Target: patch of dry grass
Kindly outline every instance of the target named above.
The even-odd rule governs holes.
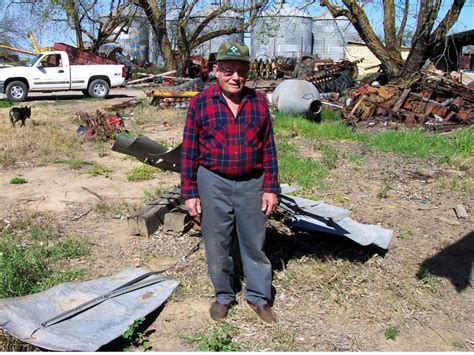
[[[58,159],[72,159],[77,157],[78,153],[81,149],[81,143],[77,138],[75,132],[66,129],[59,123],[52,121],[38,121],[30,120],[25,127],[12,127],[6,124],[0,124],[0,140],[2,143],[0,146],[0,166],[4,167],[23,166],[39,166],[44,165]]]

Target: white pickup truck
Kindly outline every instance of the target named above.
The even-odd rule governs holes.
[[[25,100],[29,92],[47,92],[71,90],[76,90],[81,91],[84,95],[97,98],[104,98],[108,96],[110,88],[117,87],[124,85],[128,68],[120,64],[82,64],[76,65],[71,63],[69,55],[64,51],[52,51],[38,54],[29,61],[26,66],[0,69],[0,93],[4,93],[10,101],[18,102]]]

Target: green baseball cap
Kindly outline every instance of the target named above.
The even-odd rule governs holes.
[[[247,46],[243,44],[230,41],[232,42],[226,42],[220,45],[217,55],[216,61],[233,60],[237,60],[241,61],[250,62],[249,54],[249,50]]]

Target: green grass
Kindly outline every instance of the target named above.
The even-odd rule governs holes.
[[[214,328],[212,332],[209,336],[204,334],[203,332],[199,332],[198,334],[184,337],[185,340],[190,343],[197,343],[197,351],[204,352],[232,352],[241,351],[242,347],[240,343],[234,341],[233,338],[237,333],[237,329],[227,324],[220,324]]]
[[[144,181],[153,179],[154,176],[156,172],[156,168],[152,167],[148,165],[140,165],[140,166],[133,168],[127,172],[126,176],[128,181]]]
[[[0,108],[7,108],[13,106],[13,103],[6,99],[1,99],[0,102]]]
[[[12,184],[16,185],[19,184],[23,184],[27,183],[27,180],[25,178],[21,177],[15,177],[11,179],[9,183]]]
[[[93,176],[105,175],[107,177],[110,172],[112,172],[112,170],[108,168],[103,167],[97,164],[95,164],[92,168],[87,170],[86,173]]]
[[[295,137],[327,139],[344,139],[358,141],[369,141],[368,136],[358,133],[353,132],[351,129],[339,121],[328,122],[323,120],[320,124],[308,120],[300,116],[292,116],[276,113],[276,118],[273,122],[273,125],[276,135],[282,137]]]
[[[438,281],[434,275],[432,274],[428,268],[422,268],[418,274],[417,273],[417,278],[425,285],[431,288],[436,291],[437,285],[438,285]]]
[[[455,155],[474,155],[474,129],[466,128],[466,129],[454,131],[450,137],[435,135],[429,135],[418,130],[402,132],[394,131],[389,131],[377,134],[372,139],[372,145],[381,151],[392,152],[405,156],[428,157],[436,157],[442,162],[450,162]]]
[[[389,192],[392,190],[393,186],[393,182],[392,178],[387,178],[382,181],[382,183],[380,189],[378,193],[378,197],[381,198],[386,198],[389,196]]]
[[[327,188],[324,181],[328,173],[328,169],[321,164],[309,158],[303,159],[298,157],[298,151],[297,147],[289,143],[278,143],[277,146],[279,165],[279,178],[282,183],[286,183],[292,185],[297,185],[303,188],[302,194],[308,196],[308,194],[312,194],[312,190],[315,186],[322,189]]]
[[[398,329],[394,327],[390,327],[386,329],[384,333],[386,339],[389,340],[396,340],[397,336],[398,338],[399,333]]]
[[[337,167],[338,166],[339,154],[338,150],[326,144],[318,144],[313,148],[322,152],[322,158],[321,162],[325,167],[329,169],[333,169]]]
[[[123,351],[127,352],[130,351],[132,347],[138,348],[142,351],[146,351],[151,349],[151,347],[148,339],[143,332],[139,331],[140,328],[145,319],[144,317],[139,317],[141,318],[136,319],[133,323],[129,325],[127,329],[122,335],[123,339],[129,344],[124,347]]]
[[[474,128],[470,127],[453,131],[449,136],[443,136],[428,134],[418,130],[408,131],[388,131],[371,135],[354,132],[340,121],[334,120],[323,120],[320,124],[307,120],[302,117],[285,115],[277,113],[276,118],[273,123],[276,136],[280,139],[284,137],[299,137],[322,140],[349,140],[359,142],[366,144],[372,148],[380,151],[391,152],[405,156],[413,156],[422,158],[427,157],[437,158],[441,162],[451,162],[454,157],[459,156],[470,156],[474,155]]]
[[[90,165],[94,165],[95,163],[92,161],[86,160],[70,159],[72,160],[59,159],[58,160],[54,160],[53,163],[58,164],[64,164],[68,165],[71,169],[75,170],[79,170],[80,169],[84,166]]]
[[[53,160],[53,163],[58,164],[64,164],[68,166],[74,170],[79,170],[86,166],[93,166],[89,169],[85,172],[92,176],[104,175],[107,177],[112,170],[108,168],[103,167],[93,161],[88,160],[84,160],[72,159],[70,160],[64,159]]]
[[[56,284],[62,282],[74,280],[84,275],[83,270],[70,269],[69,264],[71,259],[87,256],[90,252],[88,244],[81,238],[66,235],[51,223],[51,219],[41,213],[11,221],[9,228],[4,228],[0,233],[0,283],[0,298],[22,296],[33,293],[39,292]]]
[[[93,207],[93,211],[99,214],[105,215],[115,219],[121,219],[131,208],[131,206],[125,202],[114,202],[100,200]]]

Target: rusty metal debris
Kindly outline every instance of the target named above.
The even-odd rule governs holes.
[[[126,108],[130,108],[138,106],[142,101],[143,100],[135,98],[130,100],[129,100],[113,105],[104,109],[109,112],[114,112],[125,109]]]
[[[425,69],[410,80],[405,82],[393,81],[382,87],[376,83],[362,85],[354,89],[345,91],[338,104],[339,95],[322,94],[323,107],[338,110],[342,113],[343,118],[357,126],[373,126],[381,123],[391,129],[398,129],[402,123],[408,128],[419,127],[440,132],[444,132],[474,123],[474,88],[463,84],[452,78],[447,74],[440,74],[433,70]]]
[[[92,116],[87,113],[83,112],[77,112],[76,115],[80,117],[84,121],[86,125],[80,125],[77,131],[78,135],[82,137],[87,140],[96,139],[109,139],[115,134],[126,131],[123,120],[118,114],[113,115],[111,114],[105,114],[98,110],[97,109],[95,116]]]

